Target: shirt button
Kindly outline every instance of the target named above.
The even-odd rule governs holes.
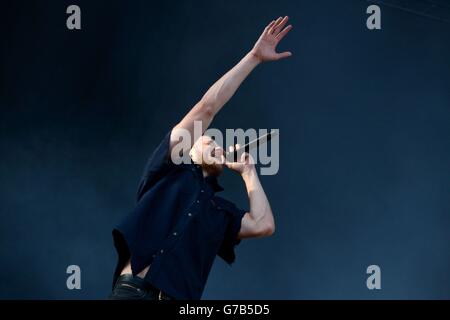
[[[173,232],[173,235],[176,236],[177,236],[177,232]]]
[[[203,189],[199,191],[202,193],[205,191]]]
[[[162,248],[160,251],[161,254],[165,252],[164,251]]]
[[[188,213],[188,216],[191,217],[193,215],[190,213]]]
[[[198,200],[195,202],[200,203],[200,201]]]

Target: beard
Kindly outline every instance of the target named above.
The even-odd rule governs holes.
[[[224,165],[219,163],[209,164],[204,163],[203,162],[202,167],[206,172],[208,175],[215,176],[220,176],[222,173],[224,169]]]

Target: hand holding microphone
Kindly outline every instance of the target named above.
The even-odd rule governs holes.
[[[229,161],[225,159],[225,166],[231,170],[236,172],[242,175],[255,169],[255,162],[252,156],[248,153],[238,144],[236,144],[235,147],[231,146],[229,148],[229,152],[227,152],[227,156],[228,154],[232,154],[235,156],[240,155],[239,161]],[[244,150],[240,152],[239,153],[240,150]]]
[[[248,152],[271,140],[272,137],[277,135],[279,133],[273,129],[272,131],[253,140],[243,146],[241,146],[238,144],[229,147],[229,151],[225,153],[224,162],[228,168],[241,174],[245,171],[249,169],[254,169],[255,165],[255,161]]]

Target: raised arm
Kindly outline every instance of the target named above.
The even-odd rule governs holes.
[[[173,129],[185,129],[189,131],[192,139],[194,139],[194,121],[201,121],[203,132],[207,129],[215,116],[234,94],[239,87],[256,66],[263,62],[277,60],[291,56],[290,52],[277,53],[276,48],[281,39],[288,33],[292,26],[285,27],[289,18],[287,16],[283,18],[281,17],[267,25],[260,37],[250,52],[244,56],[242,60],[209,88],[202,98]],[[176,143],[176,141],[171,142]]]

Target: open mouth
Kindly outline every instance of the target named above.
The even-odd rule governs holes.
[[[213,148],[210,153],[210,155],[212,158],[221,159],[221,155],[222,157],[223,155],[224,154],[222,149],[218,148]]]

